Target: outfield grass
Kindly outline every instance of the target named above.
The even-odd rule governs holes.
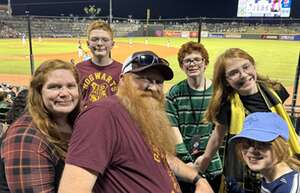
[[[210,58],[210,63],[207,70],[208,77],[212,76],[213,65],[217,56],[228,48],[237,47],[244,49],[252,55],[256,59],[258,72],[268,76],[273,79],[281,81],[285,86],[289,86],[293,85],[296,68],[299,54],[300,42],[294,41],[264,40],[248,40],[226,39],[202,39],[202,43],[205,45],[209,52]],[[29,51],[28,46],[22,45],[21,40],[4,40],[0,39],[0,73],[17,74],[30,74],[30,70]],[[40,42],[38,40],[34,40],[33,49],[35,55],[59,54],[70,53],[77,50],[77,39],[69,39],[61,41],[57,41],[54,39]],[[150,44],[166,46],[168,41],[170,42],[170,46],[178,48],[184,43],[191,40],[197,41],[197,39],[175,38],[148,38],[148,43]],[[176,54],[167,58],[171,65],[175,73],[175,77],[170,83],[175,83],[185,78],[185,76],[178,67]],[[145,38],[132,38],[132,43],[145,43]],[[116,42],[128,42],[129,38],[116,38]],[[35,59],[35,64],[39,64],[41,61]]]
[[[207,73],[208,77],[212,77],[213,65],[218,55],[225,51],[226,49],[236,47],[243,49],[250,53],[255,59],[257,63],[257,69],[259,73],[268,76],[273,79],[281,81],[284,85],[288,86],[293,85],[294,80],[295,76],[295,72],[298,60],[300,48],[300,42],[294,41],[265,40],[251,40],[229,39],[202,39],[201,41],[206,47],[209,53],[210,59],[210,63],[207,69]],[[172,80],[173,83],[183,79],[184,75],[179,68],[177,63],[177,59],[176,55],[171,57],[167,58],[169,61],[177,76]],[[167,45],[167,38],[152,38],[148,40],[149,43],[159,45]],[[170,41],[172,47],[178,47],[187,41],[187,39],[179,38],[171,38]],[[133,38],[133,43],[145,43],[145,38]],[[128,38],[124,38],[119,40],[117,41],[128,42]],[[189,39],[192,40],[197,41],[197,39]]]

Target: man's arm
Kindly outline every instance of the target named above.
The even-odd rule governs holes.
[[[213,157],[223,142],[225,134],[226,134],[227,130],[225,126],[220,124],[216,124],[216,125],[209,140],[205,150],[204,154],[198,157],[195,162],[195,166],[198,170],[199,171],[204,172],[207,168]]]
[[[213,191],[209,184],[205,178],[201,177],[198,180],[196,176],[199,176],[198,171],[197,171],[192,167],[187,166],[186,164],[176,157],[171,155],[167,155],[167,160],[169,165],[171,169],[175,174],[178,177],[187,182],[194,183],[196,187],[195,193],[213,193]]]
[[[69,164],[66,164],[60,182],[59,190],[58,193],[72,193],[76,192],[77,193],[91,193],[97,178],[97,174],[77,166]]]

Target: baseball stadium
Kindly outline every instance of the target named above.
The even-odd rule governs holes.
[[[160,18],[155,19],[150,17],[150,10],[146,10],[146,18],[134,19],[131,14],[127,18],[121,17],[113,17],[111,13],[107,16],[100,16],[96,14],[97,10],[93,5],[86,10],[86,16],[61,15],[57,16],[35,15],[28,12],[21,15],[12,15],[10,4],[2,4],[0,10],[0,88],[5,91],[15,88],[21,89],[28,88],[35,70],[46,60],[57,59],[67,61],[75,65],[84,60],[89,60],[93,55],[87,43],[88,34],[87,29],[91,22],[99,20],[109,24],[112,29],[115,43],[110,53],[110,57],[122,64],[132,53],[148,50],[152,51],[168,61],[174,73],[174,79],[164,82],[164,92],[167,93],[171,87],[187,77],[178,63],[178,52],[181,46],[187,42],[192,41],[204,44],[209,54],[209,62],[205,73],[207,78],[212,79],[214,67],[219,55],[229,48],[239,48],[246,51],[255,59],[257,72],[273,80],[280,82],[290,94],[284,104],[298,135],[300,128],[300,101],[298,85],[300,74],[300,18],[293,18],[286,15],[287,8],[281,8],[282,16],[276,15],[279,11],[274,11],[275,7],[270,8],[275,15],[260,15],[248,16],[245,10],[246,6],[241,8],[240,16],[232,18],[197,17],[189,18],[170,18],[166,19]],[[4,122],[7,117],[7,111],[1,113],[0,120]],[[257,0],[256,2],[264,2],[264,0]],[[279,0],[283,5],[285,1]],[[239,5],[244,1],[240,0]]]
[[[295,80],[296,70],[299,55],[300,39],[300,31],[299,26],[300,20],[296,19],[291,20],[285,19],[266,19],[263,21],[255,19],[245,20],[225,18],[221,19],[211,18],[195,18],[188,21],[184,19],[148,20],[133,20],[122,18],[117,18],[111,25],[114,31],[115,40],[116,44],[111,54],[117,60],[121,62],[125,60],[127,56],[136,51],[148,49],[159,53],[169,61],[175,73],[174,79],[167,84],[173,84],[184,78],[177,61],[177,53],[178,49],[184,42],[191,41],[198,41],[199,27],[201,31],[201,42],[206,45],[209,51],[211,59],[207,71],[208,76],[212,77],[212,67],[218,54],[230,47],[237,47],[242,48],[250,52],[256,58],[258,71],[263,74],[282,82],[289,90],[292,93]],[[67,60],[73,59],[76,63],[83,59],[78,54],[78,42],[81,41],[85,52],[90,52],[85,42],[86,36],[86,27],[91,21],[98,18],[83,17],[69,18],[71,17],[23,16],[10,17],[3,15],[1,18],[1,28],[0,51],[1,66],[0,70],[1,76],[1,82],[5,82],[20,85],[28,85],[32,67],[30,61],[30,47],[28,39],[28,19],[29,19],[31,30],[32,46],[33,68],[37,66],[44,60],[55,57]]]

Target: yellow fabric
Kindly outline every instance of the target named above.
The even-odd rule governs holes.
[[[238,93],[235,93],[233,97],[232,97],[230,101],[231,101],[231,118],[229,130],[229,134],[236,135],[240,133],[243,127],[243,122],[245,118],[245,109],[239,96]]]
[[[225,177],[226,176],[222,175],[220,187],[218,192],[216,193],[227,193],[225,181]]]
[[[243,122],[245,118],[245,109],[240,98],[238,93],[235,93],[233,97],[230,98],[231,104],[231,120],[229,130],[229,134],[235,135],[240,133],[243,127]],[[276,92],[271,89],[269,89],[275,98],[280,101],[280,103],[271,107],[271,111],[276,113],[282,117],[286,122],[288,126],[289,130],[289,143],[293,154],[295,153],[300,154],[300,145],[298,140],[298,136],[292,123],[288,115],[283,106],[280,98],[277,94]]]
[[[289,116],[283,106],[280,98],[277,94],[277,93],[270,89],[272,93],[280,102],[280,103],[276,105],[271,108],[271,111],[276,113],[282,117],[286,122],[288,126],[289,130],[289,143],[293,153],[300,154],[300,149],[299,138],[296,132],[292,122]]]

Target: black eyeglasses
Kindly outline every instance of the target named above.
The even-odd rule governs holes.
[[[205,62],[205,58],[203,58],[197,57],[192,59],[188,58],[183,60],[182,63],[185,65],[191,65],[191,63],[198,64],[203,64]]]
[[[155,64],[164,64],[168,66],[170,66],[169,65],[168,61],[162,58],[160,58],[154,55],[148,54],[137,54],[128,62],[124,68],[125,70],[130,64],[135,63],[139,65],[136,67],[135,68],[137,68],[141,66],[145,66]],[[134,69],[134,65],[132,69],[134,70]]]

